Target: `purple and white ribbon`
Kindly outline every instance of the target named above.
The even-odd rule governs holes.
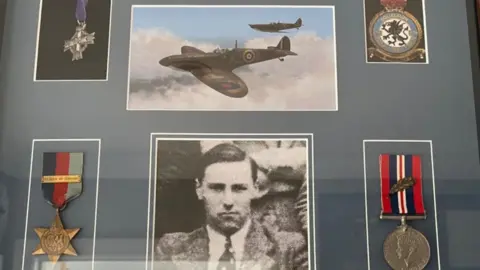
[[[77,21],[81,22],[85,22],[86,20],[87,15],[86,12],[86,8],[88,1],[89,0],[77,0],[76,7],[76,11],[75,13]]]

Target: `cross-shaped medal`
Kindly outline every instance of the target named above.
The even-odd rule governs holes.
[[[95,36],[95,32],[91,33],[87,33],[85,29],[86,29],[86,23],[80,23],[76,28],[76,32],[71,38],[70,40],[65,41],[64,46],[64,52],[69,51],[72,53],[72,61],[83,59],[83,53],[89,45],[94,44]]]

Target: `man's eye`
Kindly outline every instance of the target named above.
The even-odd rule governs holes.
[[[211,185],[209,186],[210,188],[211,189],[215,191],[222,191],[224,189],[223,185]]]
[[[233,185],[232,190],[237,192],[242,191],[248,190],[247,189],[247,187],[239,185],[240,186],[234,186]]]

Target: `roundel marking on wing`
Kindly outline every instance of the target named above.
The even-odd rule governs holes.
[[[206,73],[192,73],[195,77],[208,86],[224,95],[234,98],[241,98],[247,95],[248,91],[248,88],[242,79],[235,74],[224,70],[215,69],[210,71],[202,70]]]
[[[248,63],[253,62],[255,59],[255,52],[252,50],[246,50],[243,54],[243,60]]]
[[[240,89],[242,86],[239,84],[235,82],[221,82],[220,81],[219,86],[225,90],[233,90]]]

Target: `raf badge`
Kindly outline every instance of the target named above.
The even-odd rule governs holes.
[[[426,219],[426,213],[423,200],[421,162],[421,157],[416,155],[405,155],[381,154],[379,160],[380,168],[381,212],[380,219],[400,220],[400,225],[386,237],[383,247],[384,251],[384,257],[389,266],[394,270],[415,269],[420,270],[424,269],[429,262],[431,254],[429,242],[423,234],[405,223],[408,220],[422,220]]]
[[[369,36],[369,47],[367,51],[368,62],[426,62],[426,52],[424,48],[424,31],[421,24],[414,15],[405,10],[407,4],[407,0],[380,0],[380,4],[385,8],[375,15],[370,22],[368,30]],[[423,6],[419,9],[422,10]]]
[[[54,264],[58,261],[61,255],[67,255],[76,256],[77,254],[70,241],[79,233],[80,228],[69,229],[65,229],[60,216],[60,212],[65,209],[68,203],[77,198],[81,195],[83,188],[82,180],[83,168],[83,153],[55,152],[44,153],[43,160],[43,175],[41,181],[41,186],[44,199],[57,211],[54,220],[49,228],[36,228],[34,229],[40,240],[40,242],[32,254],[35,255],[41,255],[46,254],[51,262]]]
[[[75,32],[73,36],[68,40],[64,41],[64,52],[69,51],[72,53],[72,61],[83,59],[83,52],[87,49],[88,45],[94,44],[95,37],[95,33],[88,33],[86,30],[86,7],[89,0],[77,0],[76,9],[76,14],[77,24]]]

